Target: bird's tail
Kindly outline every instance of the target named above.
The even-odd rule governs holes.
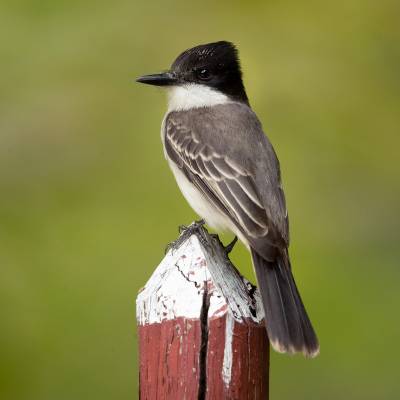
[[[296,353],[301,352],[308,357],[315,357],[319,352],[319,343],[301,299],[292,274],[288,258],[284,257],[278,258],[276,262],[272,263],[265,260],[252,249],[252,257],[265,312],[266,327],[271,345],[276,351],[284,353]]]

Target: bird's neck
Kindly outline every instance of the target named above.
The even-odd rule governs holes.
[[[186,84],[188,85],[175,86],[168,89],[168,111],[173,111],[188,110],[194,108],[208,107],[228,103],[233,101],[228,96],[219,91],[203,85],[195,84]]]

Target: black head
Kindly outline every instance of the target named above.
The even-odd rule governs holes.
[[[191,83],[204,85],[217,90],[237,101],[248,103],[248,101],[242,80],[242,75],[237,50],[232,43],[223,41],[193,47],[185,51],[179,55],[172,65],[168,72],[161,74],[149,75],[138,78],[137,81],[139,82],[161,86],[182,85]]]

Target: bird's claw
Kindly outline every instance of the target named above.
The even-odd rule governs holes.
[[[205,224],[205,220],[203,219],[202,219],[198,221],[195,221],[191,224],[188,226],[184,225],[180,225],[178,228],[178,232],[181,234],[187,232],[189,229],[192,233],[194,231]]]
[[[168,244],[165,249],[165,253],[176,250],[191,236],[196,233],[198,238],[204,247],[210,245],[206,237],[204,232],[200,229],[205,223],[204,219],[196,221],[189,225],[190,226],[180,225],[178,228],[180,235],[178,239]],[[212,233],[208,235],[218,242],[223,249],[227,257],[228,257],[235,245],[238,239],[237,236],[225,247],[217,234]]]
[[[178,239],[166,245],[165,253],[166,253],[171,250],[173,251],[178,249],[183,242],[185,241],[201,227],[205,224],[205,222],[203,218],[202,220],[196,221],[189,225],[190,226],[180,225],[178,228],[180,235]]]

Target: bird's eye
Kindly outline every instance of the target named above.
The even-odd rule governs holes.
[[[204,68],[200,69],[199,68],[196,72],[197,76],[200,80],[209,80],[211,78],[211,74],[209,70]]]

